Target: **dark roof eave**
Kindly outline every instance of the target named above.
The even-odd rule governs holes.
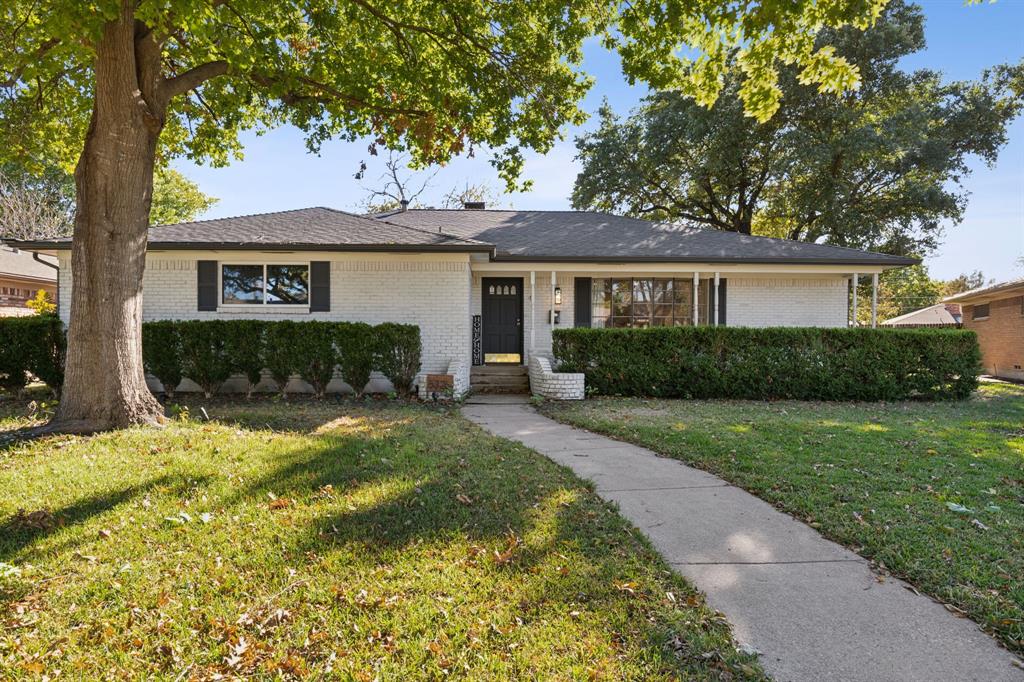
[[[450,253],[467,252],[488,253],[494,262],[535,262],[554,263],[561,262],[584,263],[664,263],[783,264],[865,266],[904,266],[920,264],[921,260],[916,258],[896,257],[873,259],[840,259],[793,257],[763,257],[757,258],[735,257],[665,256],[568,256],[496,254],[494,246],[485,244],[331,244],[204,242],[148,242],[147,250],[232,250],[360,252],[444,252]],[[71,241],[36,241],[4,240],[10,245],[25,249],[70,250]]]
[[[732,264],[744,263],[759,264],[786,264],[868,266],[906,266],[919,264],[922,259],[905,257],[892,257],[884,259],[840,259],[793,257],[766,257],[756,258],[734,257],[725,258],[719,257],[680,256],[676,257],[654,256],[609,257],[605,256],[531,256],[504,254],[498,254],[491,259],[496,262],[539,262],[550,263],[561,262],[584,263],[619,263],[623,264],[634,263],[709,263]]]
[[[150,251],[173,250],[221,250],[244,251],[258,250],[267,251],[315,251],[338,252],[477,252],[492,253],[495,247],[484,244],[319,244],[273,243],[258,242],[254,243],[222,242],[149,242],[146,249]],[[27,250],[38,249],[71,250],[72,242],[23,241],[8,240],[11,245]]]

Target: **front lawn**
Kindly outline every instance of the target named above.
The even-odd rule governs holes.
[[[952,403],[848,403],[692,401],[625,399],[599,399],[573,404],[547,404],[544,411],[553,418],[636,443],[714,473],[771,502],[943,602],[969,615],[1016,653],[1024,652],[1024,388],[1005,384],[987,384],[969,401]]]
[[[631,527],[577,478],[525,447],[489,436],[451,410],[386,403],[276,402],[207,403],[208,423],[197,404],[162,431],[136,429],[90,437],[57,437],[0,448],[0,680],[62,676],[71,679],[217,679],[225,677],[377,679],[592,679],[761,678],[756,662],[735,651],[727,623],[665,565]],[[0,403],[0,431],[32,425],[24,401]]]

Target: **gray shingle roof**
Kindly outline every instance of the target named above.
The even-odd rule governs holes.
[[[913,259],[852,249],[732,233],[585,211],[531,211],[414,209],[365,217],[324,207],[311,208],[152,227],[149,234],[150,249],[248,249],[276,247],[298,250],[380,251],[388,250],[493,252],[496,260],[623,262],[789,263],[900,266],[919,262]],[[70,238],[56,240],[11,242],[24,248],[69,249]]]
[[[597,212],[581,211],[538,211],[411,209],[377,216],[389,222],[441,232],[496,245],[496,259],[548,260],[633,261],[803,263],[898,266],[918,263],[917,259],[907,258],[840,247],[745,235],[730,232],[654,222]]]
[[[19,251],[0,245],[0,276],[7,275],[52,281],[56,282],[56,270],[33,259],[32,253],[24,251]],[[43,256],[42,258],[56,265],[53,259]]]
[[[455,251],[491,251],[490,245],[465,238],[392,223],[322,207],[191,222],[152,227],[149,232],[149,249],[172,248],[195,249],[207,248],[240,249],[278,246],[293,249],[362,250],[432,250]],[[70,238],[48,241],[19,243],[26,247],[70,248]]]

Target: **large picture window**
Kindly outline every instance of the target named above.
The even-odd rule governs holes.
[[[693,324],[693,279],[625,278],[594,278],[592,282],[592,327],[614,327],[684,326]],[[709,319],[709,280],[701,280],[698,289],[698,318],[700,324],[707,324]]]
[[[221,271],[222,303],[226,305],[309,305],[309,264],[240,264],[236,265],[224,264]]]

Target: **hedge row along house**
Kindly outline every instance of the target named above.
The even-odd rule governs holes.
[[[143,319],[281,319],[411,323],[420,327],[423,345],[421,391],[441,374],[458,396],[470,390],[526,391],[531,359],[533,381],[578,398],[539,360],[551,357],[553,329],[575,327],[635,327],[693,325],[846,327],[856,316],[856,297],[850,297],[851,284],[863,277],[876,278],[886,269],[915,264],[918,260],[858,250],[653,222],[596,212],[487,210],[479,202],[457,210],[405,209],[369,217],[321,207],[154,227],[150,230],[144,284]],[[70,239],[16,242],[19,248],[57,256],[59,263],[59,316],[68,321],[71,283]],[[389,391],[387,382],[378,377],[369,390]]]

